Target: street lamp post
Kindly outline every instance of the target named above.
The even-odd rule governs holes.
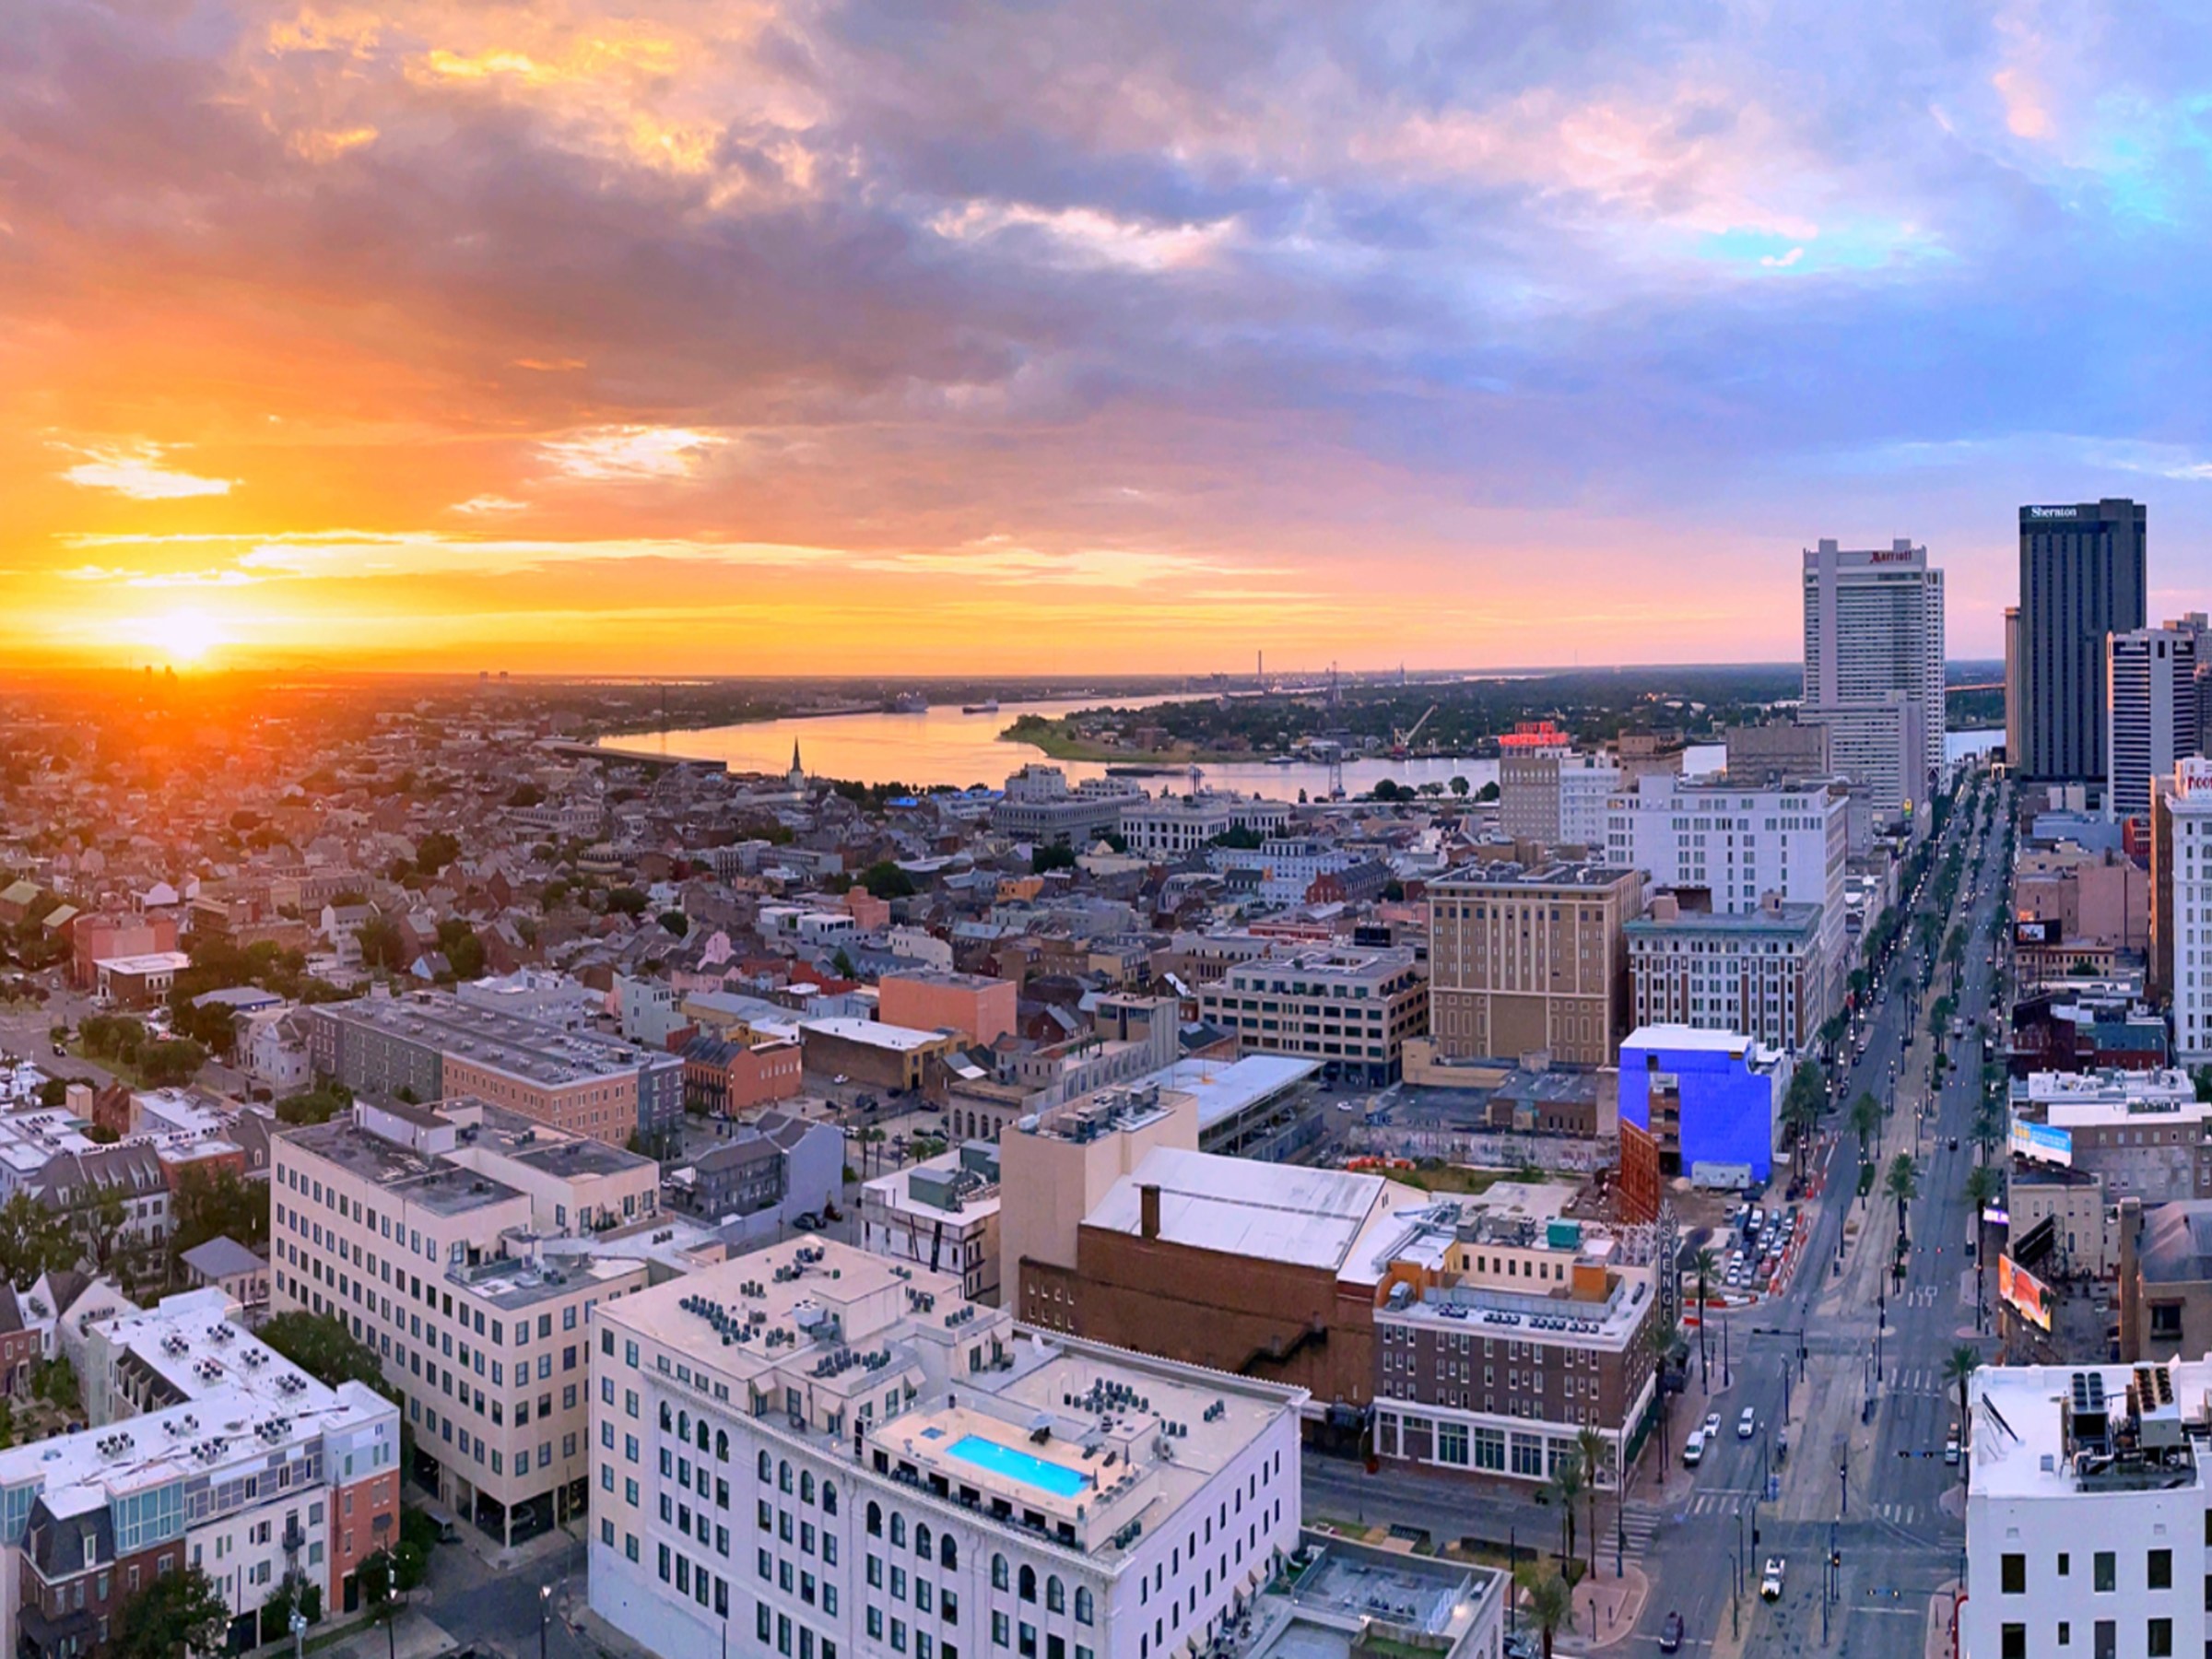
[[[547,1659],[550,1599],[552,1592],[550,1584],[540,1584],[540,1618],[539,1635],[540,1659]]]

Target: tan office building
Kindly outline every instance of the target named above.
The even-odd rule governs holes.
[[[1501,863],[1430,882],[1430,1034],[1442,1059],[1513,1058],[1545,1050],[1557,1064],[1599,1065],[1613,1064],[1619,1041],[1630,1029],[1630,984],[1624,927],[1642,909],[1642,877],[1633,869],[1586,864],[1559,864],[1538,868]]]

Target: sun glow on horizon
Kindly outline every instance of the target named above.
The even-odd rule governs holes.
[[[158,649],[177,665],[199,665],[229,641],[229,637],[219,621],[200,606],[178,606],[149,617],[135,632],[142,642]]]

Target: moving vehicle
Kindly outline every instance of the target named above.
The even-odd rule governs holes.
[[[1721,1429],[1721,1417],[1716,1411],[1707,1415],[1703,1421],[1702,1430],[1708,1438],[1717,1438]]]
[[[1661,1653],[1671,1653],[1677,1652],[1681,1646],[1684,1633],[1684,1621],[1678,1611],[1669,1611],[1663,1622],[1658,1641]]]
[[[1763,1600],[1771,1603],[1779,1600],[1783,1592],[1785,1569],[1784,1558],[1780,1557],[1767,1558],[1759,1592]]]
[[[1682,1454],[1684,1466],[1694,1468],[1701,1463],[1707,1439],[1707,1431],[1702,1429],[1692,1430],[1685,1441]]]
[[[1756,1413],[1753,1407],[1746,1406],[1739,1416],[1736,1431],[1738,1440],[1749,1440],[1756,1434]]]
[[[1947,1465],[1955,1466],[1959,1464],[1961,1453],[1959,1427],[1955,1422],[1951,1427],[1944,1448],[1944,1461]]]

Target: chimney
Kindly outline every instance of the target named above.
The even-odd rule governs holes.
[[[1140,1205],[1140,1236],[1147,1240],[1158,1239],[1159,1232],[1159,1208],[1160,1190],[1157,1183],[1146,1183],[1139,1186]]]
[[[1672,892],[1662,892],[1652,899],[1651,914],[1653,920],[1663,923],[1670,923],[1680,919],[1680,902]]]
[[[2143,1206],[2139,1196],[2122,1197],[2117,1211],[2118,1252],[2119,1357],[2123,1363],[2134,1363],[2142,1359],[2143,1328],[2142,1288],[2137,1250]]]

